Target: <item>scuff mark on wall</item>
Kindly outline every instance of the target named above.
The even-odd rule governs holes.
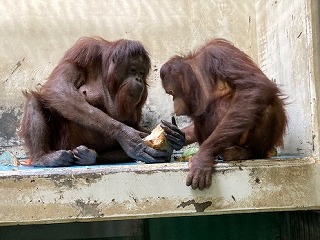
[[[13,74],[21,67],[22,63],[25,59],[24,57],[22,60],[17,62],[15,66],[14,65],[13,69],[10,74],[4,82],[5,84]]]
[[[65,176],[61,175],[54,175],[51,177],[54,181],[54,183],[56,186],[57,187],[62,188],[60,187],[69,188],[78,188],[79,184],[84,185],[90,186],[92,184],[98,182],[102,178],[102,174],[98,173],[92,174],[85,174],[84,175],[80,177],[78,176],[74,176],[67,178]],[[82,169],[79,169],[79,173],[81,170]]]
[[[96,200],[92,201],[90,199],[86,202],[82,199],[77,199],[74,204],[79,210],[80,211],[79,215],[82,216],[86,216],[88,215],[96,217],[101,217],[105,214],[102,214],[100,209],[99,208],[100,203],[97,201]]]
[[[0,127],[1,125],[0,132],[0,140],[2,137],[5,141],[9,141],[11,139],[16,138],[16,132],[19,126],[19,123],[20,121],[18,117],[13,108],[9,109],[0,108],[0,112],[3,111],[1,115],[0,116]],[[20,115],[21,113],[22,112],[17,113]]]
[[[22,107],[18,106],[14,107],[15,106],[9,107],[0,106],[0,155],[6,151],[18,158],[26,158],[26,153],[24,149],[23,142],[18,136],[17,133],[20,123],[20,118],[22,114]]]
[[[52,177],[53,181],[56,186],[56,187],[60,187],[61,189],[61,187],[72,188],[77,188],[77,181],[76,181],[72,178],[67,178],[59,176],[61,175],[57,175]]]
[[[212,202],[210,201],[203,202],[201,203],[197,203],[194,199],[192,200],[188,200],[190,201],[182,202],[179,206],[178,204],[177,208],[183,207],[182,208],[188,207],[186,206],[194,205],[196,212],[204,212],[205,210],[206,209],[212,205]]]

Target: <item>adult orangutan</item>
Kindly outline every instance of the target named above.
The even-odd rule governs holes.
[[[147,135],[146,130],[139,126],[143,106],[147,97],[147,77],[150,67],[150,60],[147,52],[141,43],[129,40],[107,41],[101,38],[81,38],[65,54],[53,71],[46,82],[38,90],[24,93],[27,99],[21,124],[20,135],[24,140],[31,160],[31,164],[35,166],[69,166],[74,164],[87,165],[103,162],[122,162],[134,159],[150,163],[166,161],[169,157],[167,152],[154,149],[146,145],[142,138]],[[170,125],[168,125],[169,131],[174,134],[174,129],[170,131]]]
[[[163,65],[160,72],[163,86],[166,92],[173,96],[174,110],[177,115],[187,115],[193,120],[193,124],[182,129],[186,136],[186,144],[198,141],[200,145],[199,152],[194,155],[189,162],[190,170],[188,174],[186,184],[194,189],[202,189],[211,185],[212,177],[212,170],[215,158],[221,155],[224,160],[256,159],[268,157],[275,146],[282,146],[287,123],[287,119],[282,94],[277,85],[268,78],[250,58],[249,56],[224,39],[214,39],[206,44],[197,51],[186,56],[175,56]]]

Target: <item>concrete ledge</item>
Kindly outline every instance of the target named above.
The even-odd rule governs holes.
[[[319,159],[310,158],[262,160],[222,163],[216,164],[212,187],[203,191],[193,190],[185,185],[185,181],[188,170],[187,163],[116,165],[111,165],[83,167],[55,168],[37,168],[15,167],[0,170],[0,225],[72,222],[77,221],[98,221],[120,219],[146,218],[193,215],[206,215],[268,211],[320,209],[320,190],[319,186],[320,176]]]

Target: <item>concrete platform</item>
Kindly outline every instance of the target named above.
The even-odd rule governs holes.
[[[203,191],[193,190],[185,185],[185,181],[188,170],[187,163],[113,165],[109,165],[57,168],[13,167],[0,167],[0,225],[34,224],[41,223],[56,223],[82,221],[100,221],[122,219],[130,219],[179,216],[206,215],[269,211],[320,209],[320,167],[318,159],[308,157],[306,158],[260,160],[223,163],[218,163],[213,174],[213,183],[211,188]]]

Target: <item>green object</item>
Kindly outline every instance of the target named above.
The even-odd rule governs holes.
[[[176,161],[183,162],[185,162],[189,161],[189,160],[195,153],[199,151],[199,147],[189,147],[188,149],[187,147],[179,158],[178,157]]]
[[[192,148],[188,148],[183,152],[182,157],[189,157],[193,155],[200,150],[199,149],[198,147],[190,147]]]

